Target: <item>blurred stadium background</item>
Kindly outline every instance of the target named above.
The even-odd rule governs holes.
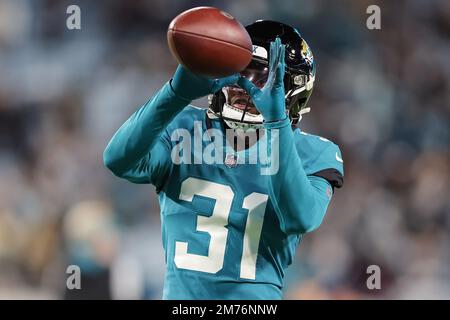
[[[164,262],[161,240],[158,204],[152,186],[136,186],[113,177],[102,165],[102,152],[108,140],[122,122],[170,77],[177,66],[166,45],[166,28],[173,17],[185,9],[200,5],[217,6],[233,14],[244,24],[263,18],[283,21],[298,27],[313,49],[318,69],[315,91],[310,102],[313,109],[302,121],[302,129],[330,138],[340,145],[344,155],[346,175],[344,188],[338,191],[322,227],[306,237],[299,250],[296,261],[287,274],[286,298],[363,299],[450,298],[450,2],[445,0],[353,1],[312,0],[194,1],[171,0],[111,1],[47,1],[0,0],[0,298],[60,299],[69,298],[159,299],[162,291]],[[81,292],[65,291],[67,264],[80,264],[84,277]],[[82,31],[69,31],[66,27],[66,9],[71,3],[81,6]],[[382,289],[371,291],[366,288],[366,267],[372,264],[380,265],[382,273]],[[366,7],[378,3],[382,12],[382,30],[366,29]]]

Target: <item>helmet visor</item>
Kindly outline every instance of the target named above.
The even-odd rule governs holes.
[[[261,88],[264,86],[267,80],[269,72],[269,70],[267,62],[254,59],[253,59],[248,66],[244,70],[240,72],[240,74],[249,80],[258,87]]]

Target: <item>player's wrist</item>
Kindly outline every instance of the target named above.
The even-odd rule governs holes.
[[[283,127],[288,126],[292,123],[291,122],[289,118],[286,114],[284,114],[284,118],[282,118],[278,120],[268,121],[269,120],[264,120],[264,127],[267,129],[278,129]]]
[[[173,77],[170,82],[173,90],[176,95],[190,102],[194,100],[205,96],[211,93],[214,84],[213,80],[204,77],[193,73],[181,65],[179,65]]]
[[[184,96],[182,92],[180,92],[180,90],[176,88],[176,84],[174,87],[174,80],[173,78],[169,80],[168,85],[174,97],[183,100],[188,103],[189,103],[194,99],[187,97]]]
[[[287,116],[286,111],[284,110],[279,110],[275,111],[263,113],[262,114],[265,122],[275,122],[284,120]]]

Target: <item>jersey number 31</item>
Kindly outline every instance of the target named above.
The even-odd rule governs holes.
[[[224,259],[228,233],[227,224],[234,196],[234,193],[229,186],[195,178],[188,178],[182,182],[179,199],[192,202],[194,195],[198,195],[216,200],[214,208],[211,216],[197,216],[197,231],[207,232],[210,236],[210,242],[207,256],[188,253],[188,242],[175,241],[175,263],[178,268],[186,269],[210,273],[218,273],[223,267]],[[240,278],[255,280],[256,276],[256,262],[260,239],[268,196],[264,194],[254,192],[244,197],[242,207],[248,210],[248,214],[246,224],[243,241],[243,250],[240,267]]]

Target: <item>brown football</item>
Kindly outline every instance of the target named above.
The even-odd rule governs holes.
[[[167,35],[169,47],[178,62],[194,73],[203,75],[212,78],[218,78],[230,75],[242,71],[250,63],[252,56],[252,44],[251,39],[245,28],[232,15],[213,7],[198,7],[183,12],[173,19],[169,26]]]

